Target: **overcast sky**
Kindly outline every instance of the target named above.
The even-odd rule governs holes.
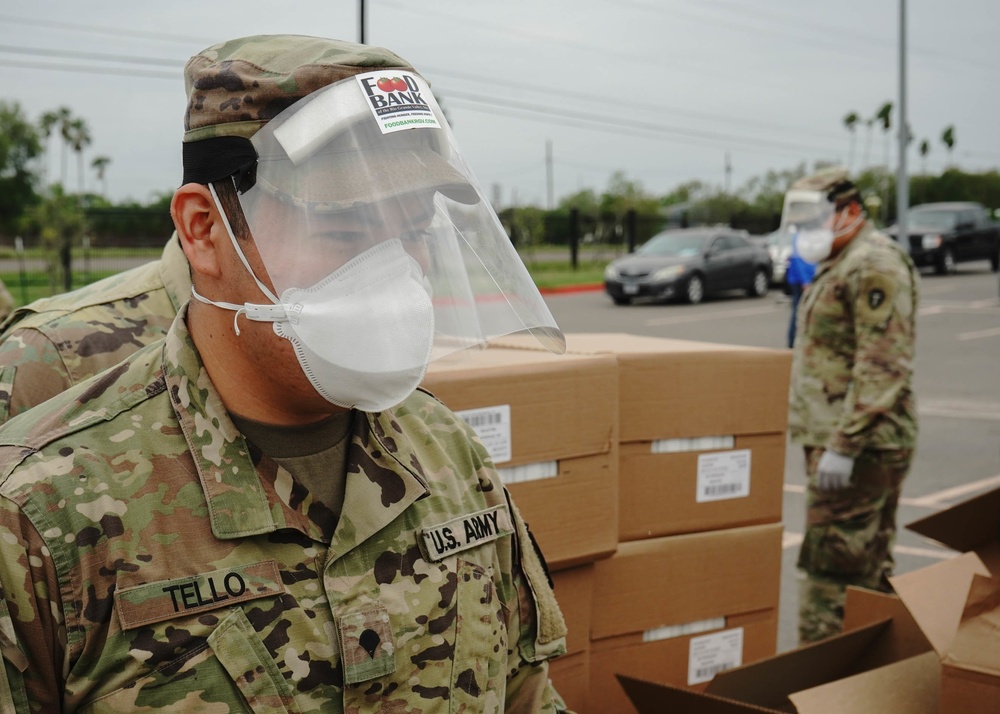
[[[503,203],[549,204],[545,146],[551,141],[554,200],[582,189],[604,190],[617,170],[656,195],[693,179],[734,190],[756,175],[822,160],[862,166],[897,162],[899,0],[767,0],[367,0],[366,41],[390,48],[411,62],[430,82],[449,115],[463,154],[488,192]],[[88,124],[93,140],[85,153],[87,190],[102,190],[89,161],[99,154],[111,158],[105,182],[110,199],[146,201],[177,186],[181,176],[180,146],[185,99],[181,70],[188,57],[214,42],[250,34],[294,33],[359,40],[359,0],[207,2],[203,0],[36,0],[32,3],[6,3],[0,14],[0,100],[18,102],[31,120],[63,105]],[[914,139],[908,156],[911,173],[940,172],[949,159],[940,138],[947,125],[955,126],[956,144],[950,162],[973,172],[1000,166],[1000,53],[996,52],[1000,12],[998,0],[908,0],[908,116]],[[853,110],[866,120],[886,101],[894,102],[891,134],[858,126],[853,150],[842,118]],[[61,175],[57,146],[53,144],[48,176]],[[76,158],[71,156],[67,185],[77,191]],[[926,160],[916,150],[924,138],[931,143]]]

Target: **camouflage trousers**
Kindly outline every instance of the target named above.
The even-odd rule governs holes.
[[[855,461],[850,487],[839,491],[822,491],[817,488],[816,471],[823,448],[806,446],[805,453],[808,483],[805,533],[798,560],[801,576],[799,582],[799,638],[802,643],[817,641],[841,631],[846,587],[852,585],[888,592],[892,590],[888,580],[894,569],[892,550],[896,533],[896,513],[902,485],[911,463],[913,450],[863,452]]]

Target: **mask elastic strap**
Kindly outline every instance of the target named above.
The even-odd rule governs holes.
[[[238,243],[232,229],[226,213],[223,209],[216,192],[212,183],[209,183],[208,186],[218,209],[227,232],[236,251],[241,261],[260,289],[273,303],[278,304],[280,301],[259,279],[254,272]]]
[[[834,236],[837,237],[843,236],[851,231],[861,223],[864,219],[863,215],[859,214],[851,223],[851,224],[845,227],[839,227],[835,226],[833,230]]]

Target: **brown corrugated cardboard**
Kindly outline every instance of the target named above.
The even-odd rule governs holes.
[[[552,573],[555,594],[567,626],[567,653],[572,654],[589,649],[591,615],[593,607],[594,579],[594,564],[588,564]]]
[[[614,353],[620,365],[620,440],[625,442],[721,435],[785,432],[787,425],[787,400],[791,354],[787,351],[648,337],[619,333],[567,333],[567,351],[576,354]],[[534,349],[533,340],[511,335],[497,343],[505,346]]]
[[[591,640],[644,632],[666,626],[683,625],[719,617],[771,609],[778,606],[781,557],[782,525],[772,524],[674,536],[622,543],[613,557],[595,562],[594,601],[591,628]]]
[[[730,448],[656,453],[658,442],[622,443],[619,478],[619,539],[623,541],[755,524],[779,522],[782,517],[782,507],[786,437],[783,433],[740,435],[734,438]]]
[[[895,622],[882,621],[839,634],[826,640],[752,664],[718,674],[703,692],[695,692],[658,682],[625,676],[618,677],[640,714],[679,711],[691,714],[731,714],[751,712],[796,712],[800,714],[842,714],[846,712],[877,712],[881,714],[937,714],[940,666],[935,654],[930,650],[898,660],[886,659],[899,649],[886,643],[885,639],[894,637]]]
[[[968,597],[957,632],[942,660],[941,712],[983,713],[1000,711],[1000,601],[1000,579],[974,575]]]
[[[551,471],[543,478],[512,482],[511,474],[519,469],[500,469],[501,478],[537,541],[550,567],[560,569],[606,557],[615,552],[618,542],[617,486],[619,462],[615,443],[607,453],[550,462]]]
[[[590,670],[589,650],[584,650],[575,653],[564,655],[549,662],[549,676],[555,688],[571,711],[577,714],[599,714],[600,710],[592,708],[589,700]]]
[[[489,423],[489,433],[479,431],[498,466],[511,466],[605,453],[616,439],[618,405],[617,364],[610,355],[554,355],[543,350],[489,349],[466,353],[459,358],[433,362],[421,385],[454,411],[486,410],[469,416]],[[505,422],[504,406],[509,409],[509,421]]]
[[[961,552],[975,552],[991,571],[1000,573],[1000,488],[979,495],[941,511],[907,524],[907,528]]]
[[[714,674],[724,668],[762,659],[775,653],[777,638],[777,608],[719,618],[718,629],[645,642],[641,634],[609,638],[592,643],[590,655],[591,666],[589,699],[592,712],[634,712],[615,675],[621,673],[687,688],[703,689]]]

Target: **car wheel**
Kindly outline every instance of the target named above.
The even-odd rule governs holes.
[[[627,297],[612,297],[614,304],[619,306],[631,304],[631,298]]]
[[[937,261],[936,268],[936,272],[940,275],[950,275],[956,271],[956,263],[953,251],[949,248],[945,247],[942,251]]]
[[[688,279],[685,290],[685,296],[688,303],[693,304],[697,304],[703,301],[705,291],[703,278],[697,274],[693,274]]]
[[[770,287],[767,272],[762,268],[758,268],[754,271],[752,283],[747,292],[751,297],[762,297],[766,295]]]

